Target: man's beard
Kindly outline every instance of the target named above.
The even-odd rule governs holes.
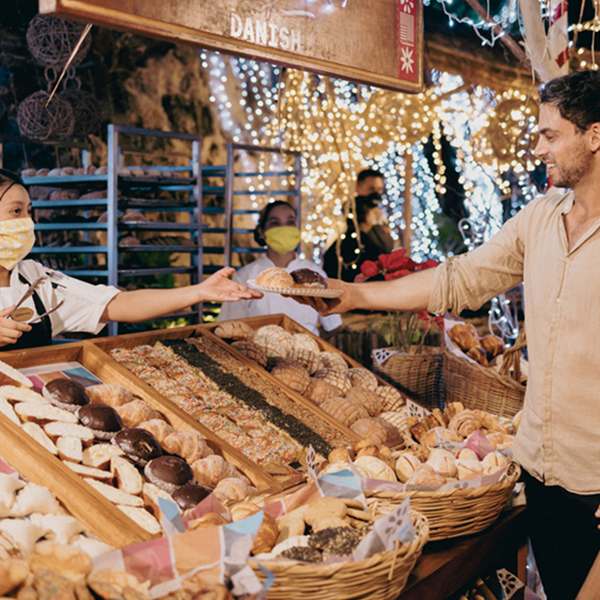
[[[574,188],[581,180],[586,173],[590,170],[592,161],[592,155],[588,153],[582,152],[572,160],[570,165],[563,167],[556,165],[559,176],[552,180],[553,186],[565,188]]]

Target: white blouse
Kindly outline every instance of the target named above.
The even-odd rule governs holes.
[[[319,335],[318,326],[320,325],[328,332],[342,325],[342,320],[339,315],[321,316],[313,308],[299,303],[291,298],[272,293],[265,293],[262,299],[223,303],[220,314],[219,320],[224,320],[284,313],[315,334]],[[264,270],[275,265],[268,257],[261,257],[242,268],[234,274],[233,279],[238,282],[245,283],[255,278]],[[303,268],[307,268],[316,271],[325,276],[324,272],[315,263],[305,260],[295,259],[285,268],[289,272]]]
[[[27,290],[27,285],[20,280],[19,273],[30,283],[42,276],[46,276],[47,280],[35,288],[46,310],[50,310],[63,300],[63,305],[49,316],[53,337],[65,332],[82,332],[98,334],[106,324],[99,322],[109,301],[121,291],[113,286],[90,284],[46,267],[34,260],[23,260],[11,272],[10,287],[0,287],[0,309],[15,305]],[[31,308],[37,314],[32,296],[20,306]]]

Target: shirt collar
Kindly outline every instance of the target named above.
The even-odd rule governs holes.
[[[561,214],[564,215],[570,212],[574,204],[574,194],[572,190],[568,190],[565,194],[560,201],[562,203]]]

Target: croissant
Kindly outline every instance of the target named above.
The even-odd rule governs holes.
[[[264,513],[263,520],[255,538],[251,552],[255,555],[271,551],[275,544],[279,536],[279,529],[276,521],[272,516],[267,513]]]
[[[451,339],[465,352],[467,352],[473,348],[479,347],[479,338],[477,331],[473,325],[464,323],[459,323],[451,328],[448,334]]]
[[[464,438],[468,437],[472,433],[482,427],[482,423],[481,420],[474,411],[467,409],[454,416],[451,420],[448,427],[450,430],[454,431]]]
[[[190,465],[194,473],[194,477],[197,483],[214,489],[220,481],[228,477],[239,477],[239,474],[233,465],[229,464],[220,455],[210,455],[206,457],[195,461]]]
[[[128,390],[118,385],[104,384],[98,384],[86,388],[86,392],[92,403],[101,403],[106,404],[114,408],[124,405],[134,400],[135,396]]]
[[[138,427],[151,433],[161,445],[167,436],[175,431],[173,427],[166,421],[158,418],[154,418],[143,422],[138,425]]]
[[[126,427],[131,428],[137,427],[141,423],[153,419],[163,419],[162,415],[143,400],[138,399],[116,407],[116,410],[123,421]]]
[[[480,341],[481,345],[488,355],[494,358],[504,352],[504,343],[502,339],[494,335],[488,335],[483,337]]]
[[[220,500],[224,502],[239,502],[248,496],[249,492],[253,489],[246,480],[235,477],[227,477],[220,480],[214,490],[214,495]]]
[[[489,366],[489,364],[485,350],[482,347],[478,346],[472,348],[466,352],[467,355],[479,364],[485,367]]]
[[[183,458],[190,464],[200,459],[203,459],[211,455],[211,451],[202,435],[194,431],[173,431],[160,441],[162,446],[167,452],[178,455]]]

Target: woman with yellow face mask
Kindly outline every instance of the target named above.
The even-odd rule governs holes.
[[[229,279],[235,270],[226,268],[219,271],[200,284],[173,289],[158,289],[123,292],[112,286],[90,284],[67,276],[32,260],[24,260],[34,245],[34,223],[30,215],[31,209],[29,196],[20,178],[9,171],[0,169],[0,349],[9,350],[50,344],[53,337],[65,331],[99,333],[107,321],[138,322],[152,319],[181,310],[202,301],[233,301],[260,298],[261,294],[251,291],[244,285]],[[15,306],[27,292],[31,292],[16,310]]]
[[[255,278],[264,270],[271,267],[285,268],[289,272],[307,268],[324,275],[322,269],[315,263],[297,258],[296,250],[300,243],[301,234],[297,224],[297,215],[295,210],[288,202],[276,201],[269,204],[261,211],[254,235],[255,241],[261,246],[266,246],[267,250],[266,255],[245,266],[235,273],[233,280],[244,284],[250,280]],[[319,335],[319,327],[329,332],[337,328],[343,323],[338,315],[322,317],[313,308],[277,294],[266,293],[261,300],[232,302],[222,306],[219,319],[223,320],[282,313],[287,315],[314,333]]]

